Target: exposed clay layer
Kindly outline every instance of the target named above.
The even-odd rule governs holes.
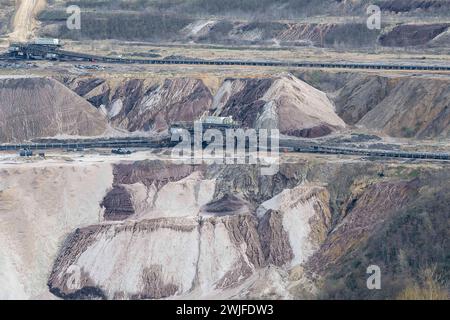
[[[260,235],[262,248],[267,263],[282,267],[286,262],[291,261],[294,257],[287,232],[283,229],[282,222],[282,213],[275,211],[269,210],[264,216],[260,222],[258,231]]]
[[[147,162],[141,162],[134,164],[119,164],[114,167],[114,184],[132,184],[140,182],[148,187],[154,184],[159,189],[171,181],[178,181],[188,176],[196,170],[201,170],[201,166],[187,165],[181,165],[159,161],[151,161]]]
[[[86,286],[100,288],[107,298],[121,297],[128,298],[144,298],[155,299],[186,294],[197,288],[202,288],[205,293],[236,286],[248,278],[264,263],[260,249],[255,220],[250,216],[211,218],[201,221],[181,219],[165,219],[149,220],[118,226],[95,226],[78,230],[68,239],[55,265],[49,280],[49,286],[52,292],[64,298],[75,295]],[[81,271],[81,288],[74,289],[70,287],[70,266],[78,266]],[[109,265],[104,267],[103,263],[107,256],[111,257]],[[182,267],[183,272],[172,273]],[[124,247],[120,244],[124,242],[129,244]],[[162,251],[153,251],[157,248]]]
[[[135,213],[130,193],[122,186],[114,186],[112,190],[107,194],[102,203],[101,206],[105,208],[104,216],[105,220],[123,220]]]
[[[133,131],[166,131],[172,122],[191,121],[198,118],[209,110],[212,100],[212,96],[210,91],[201,80],[190,78],[168,78],[161,82],[151,79],[130,79],[124,78],[119,80],[94,78],[65,78],[61,80],[77,93],[99,108],[103,108],[112,124],[117,127]]]

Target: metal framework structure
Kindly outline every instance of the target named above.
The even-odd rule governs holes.
[[[31,59],[73,61],[82,61],[108,63],[127,64],[184,65],[203,65],[226,66],[256,66],[279,67],[306,68],[350,69],[392,70],[431,71],[450,71],[450,66],[440,65],[424,65],[361,63],[344,63],[312,62],[304,61],[300,62],[290,61],[252,61],[230,60],[170,59],[136,59],[118,58],[94,55],[61,50],[59,46],[40,45],[33,43],[19,43],[17,44],[11,44],[8,54],[3,55],[3,59]]]
[[[152,139],[143,139],[103,140],[83,140],[75,142],[24,143],[22,144],[0,144],[0,151],[38,150],[44,150],[59,149],[63,150],[88,149],[123,148],[166,148],[175,146],[177,142],[173,142],[167,137],[158,140]],[[355,155],[368,157],[385,158],[412,159],[439,160],[450,161],[450,154],[446,153],[437,153],[409,152],[393,150],[377,150],[341,147],[313,144],[309,144],[304,142],[288,140],[280,140],[280,149],[291,150],[291,152],[306,153],[344,155]]]

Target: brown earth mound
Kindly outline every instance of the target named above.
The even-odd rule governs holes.
[[[107,121],[101,113],[84,99],[79,96],[57,81],[47,78],[0,78],[0,142],[20,142],[39,137],[51,137],[59,135],[93,136],[103,134],[107,128]]]

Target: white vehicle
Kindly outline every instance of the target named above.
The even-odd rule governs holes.
[[[38,38],[34,40],[34,44],[39,45],[56,46],[60,46],[62,45],[59,39],[49,38]]]

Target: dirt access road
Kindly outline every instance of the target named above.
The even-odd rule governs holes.
[[[38,22],[36,19],[37,14],[41,11],[46,7],[46,0],[16,0],[16,12],[13,20],[13,24],[14,30],[9,36],[11,41],[17,41],[22,42],[27,40],[33,37],[35,28],[36,28]]]

